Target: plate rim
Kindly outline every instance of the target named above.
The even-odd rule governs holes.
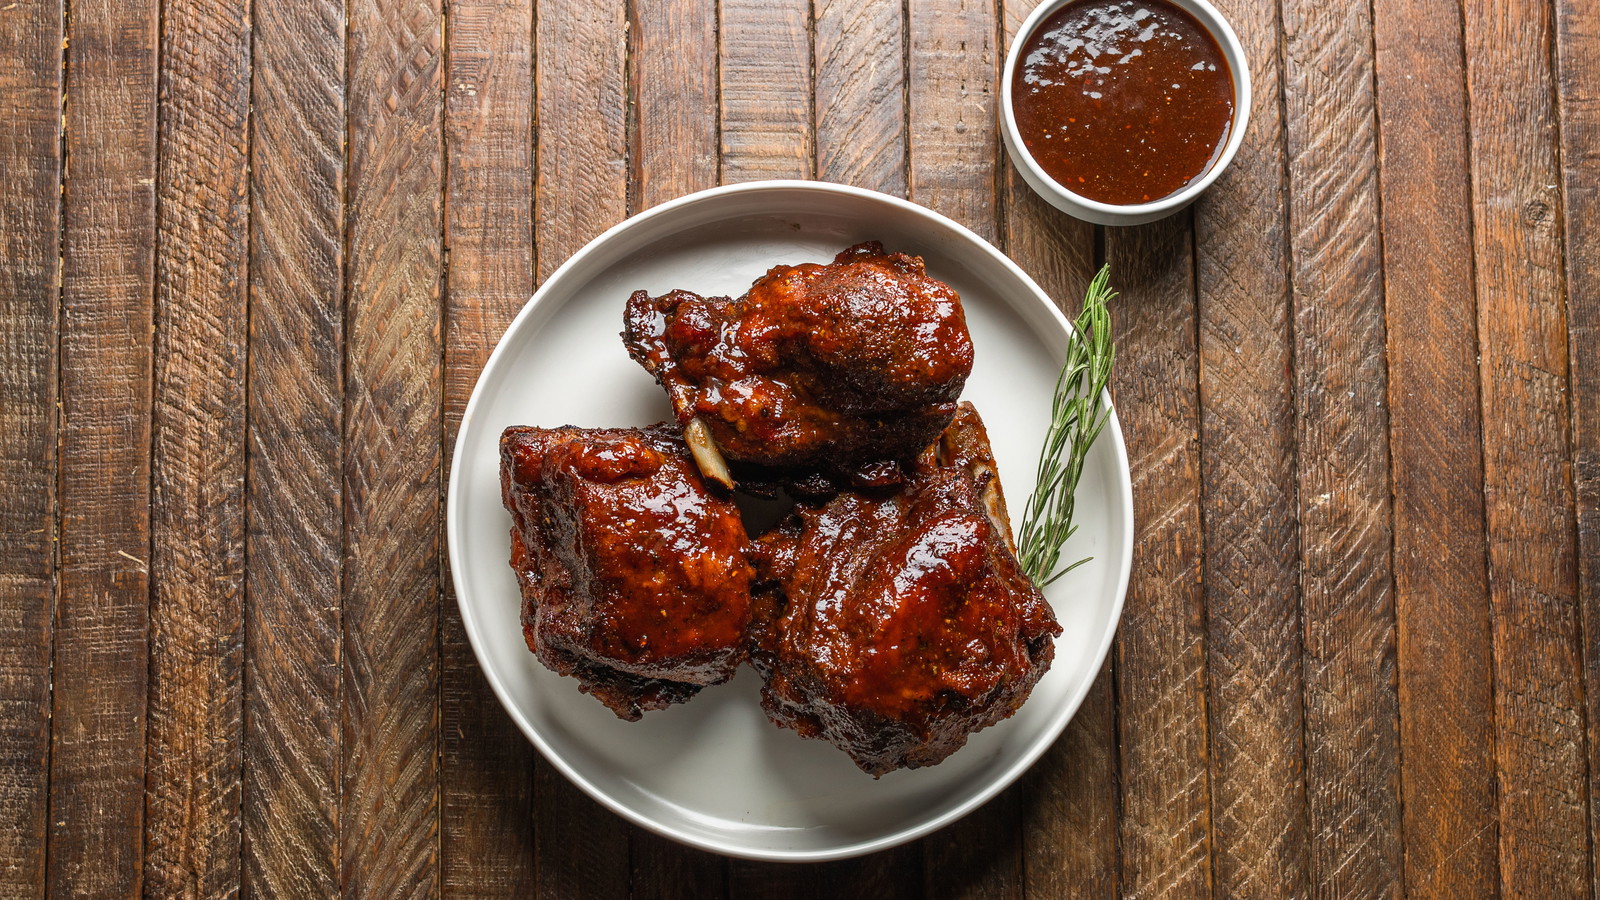
[[[827,848],[791,849],[762,848],[733,840],[714,840],[698,833],[681,831],[628,807],[583,777],[549,745],[515,705],[499,673],[486,663],[480,630],[483,626],[466,602],[459,544],[462,464],[469,426],[473,423],[485,383],[508,351],[506,337],[518,331],[542,301],[555,291],[585,259],[622,234],[650,220],[731,195],[756,192],[809,191],[840,195],[881,204],[940,226],[976,246],[1029,288],[1067,333],[1075,330],[1063,312],[1022,268],[986,240],[958,222],[912,201],[864,188],[819,181],[783,179],[755,181],[724,185],[680,196],[620,221],[596,236],[565,260],[543,283],[506,326],[479,373],[459,423],[452,452],[445,507],[446,542],[456,603],[478,666],[503,709],[543,758],[592,799],[627,821],[672,840],[725,856],[771,862],[819,862],[857,857],[903,844],[941,829],[981,807],[1014,782],[1058,741],[1097,679],[1091,675],[1067,698],[1025,752],[996,778],[965,801],[938,815],[883,835],[840,843]],[[1134,529],[1130,465],[1118,415],[1108,389],[1100,398],[1109,410],[1107,427],[1120,481],[1113,493],[1123,516],[1123,554],[1117,564],[1116,587],[1108,626],[1097,642],[1089,672],[1098,672],[1103,666],[1121,622],[1131,571]]]

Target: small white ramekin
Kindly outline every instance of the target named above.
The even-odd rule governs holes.
[[[1025,181],[1051,205],[1077,218],[1101,225],[1138,225],[1158,220],[1187,206],[1227,168],[1241,143],[1248,123],[1252,94],[1250,74],[1244,50],[1231,26],[1207,0],[1167,0],[1192,15],[1216,40],[1230,68],[1234,87],[1234,115],[1226,145],[1202,177],[1179,191],[1150,203],[1120,205],[1100,202],[1070,191],[1045,173],[1025,147],[1016,123],[1012,100],[1013,80],[1025,42],[1046,18],[1076,0],[1045,0],[1025,19],[1010,46],[1003,70],[1001,88],[1001,131],[1008,154]]]

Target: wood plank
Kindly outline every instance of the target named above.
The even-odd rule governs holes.
[[[1494,709],[1483,498],[1482,436],[1475,370],[1478,351],[1471,265],[1470,192],[1460,10],[1454,5],[1375,3],[1376,93],[1381,126],[1383,265],[1387,312],[1389,391],[1394,507],[1394,550],[1405,851],[1405,895],[1412,897],[1492,897],[1498,888],[1493,742]]]
[[[466,404],[481,369],[506,325],[533,293],[533,8],[531,0],[512,2],[457,0],[449,5],[445,121],[447,172],[445,243],[450,260],[445,306],[443,484],[448,484],[448,463]],[[535,887],[532,768],[534,751],[489,690],[466,638],[451,581],[447,555],[441,554],[441,717],[442,887],[446,897],[519,897],[531,895]]]
[[[836,0],[814,1],[812,43],[816,178],[903,195],[907,188],[906,153],[907,139],[904,97],[904,22],[901,4],[887,0],[849,4]],[[802,866],[775,865],[730,861],[728,895],[819,898],[852,895],[892,898],[921,896],[922,843],[914,843],[856,859]]]
[[[1464,5],[1478,310],[1489,575],[1494,643],[1496,728],[1494,748],[1499,790],[1499,862],[1502,891],[1507,896],[1580,896],[1591,891],[1583,718],[1585,704],[1579,648],[1576,541],[1569,450],[1567,327],[1563,299],[1560,199],[1550,4],[1529,2],[1491,3],[1474,0]]]
[[[727,896],[727,858],[688,847],[643,829],[633,828],[629,838],[631,875],[629,897],[633,900],[707,900]]]
[[[811,0],[720,0],[718,10],[722,180],[727,183],[766,179],[815,177],[811,21]]]
[[[813,90],[821,97],[822,75],[812,82],[812,53],[821,64],[822,48],[813,49],[808,30],[811,10],[806,2],[756,3],[745,0],[725,0],[721,5],[721,49],[722,180],[729,183],[760,178],[807,178],[822,170],[811,152],[824,153],[823,137],[811,137]],[[811,865],[768,864],[734,859],[727,862],[726,889],[728,897],[829,898],[843,896],[911,897],[920,895],[921,845],[894,848],[862,859]],[[895,130],[891,141],[903,148],[903,119],[875,126]],[[897,72],[903,63],[897,46],[890,63]],[[817,11],[838,27],[838,11]],[[837,138],[837,128],[825,140]]]
[[[1306,897],[1309,855],[1305,768],[1295,444],[1290,313],[1279,24],[1275,4],[1227,0],[1217,5],[1238,33],[1252,70],[1253,102],[1244,141],[1229,169],[1194,206],[1199,330],[1205,600],[1210,702],[1214,889],[1219,896]]]
[[[1118,767],[1111,659],[1107,659],[1085,700],[1063,735],[1023,778],[1025,801],[1021,814],[1024,894],[1030,898],[1112,897],[1117,895],[1118,861],[1116,812]],[[1095,227],[1053,209],[1024,182],[1007,157],[999,162],[1000,245],[1068,315],[1076,312],[1095,269]],[[1024,0],[1002,0],[998,64],[1034,5]]]
[[[634,214],[679,196],[718,185],[720,170],[718,39],[716,6],[697,0],[657,0],[646,3],[630,3],[629,91],[632,120],[629,130],[629,214]],[[635,900],[680,898],[702,900],[726,896],[726,859],[693,849],[635,827],[629,827],[630,894]]]
[[[538,114],[536,204],[537,277],[541,283],[564,261],[600,232],[623,219],[627,213],[628,159],[626,137],[626,4],[620,0],[594,4],[585,0],[542,0],[537,7],[536,109]],[[626,897],[629,890],[629,830],[625,822],[588,798],[543,759],[536,759],[534,782],[538,896],[552,900],[569,897]]]
[[[1085,293],[1097,270],[1099,228],[1054,209],[1027,184],[1007,157],[1001,163],[1000,220],[999,243],[1010,258],[1023,268],[1069,318],[1080,312]],[[1015,16],[1016,22],[1008,22],[1008,27],[1020,23],[1021,16]],[[1013,18],[1013,11],[1008,3],[1007,18]]]
[[[908,0],[908,72],[913,74],[907,78],[909,197],[969,227],[988,240],[996,239],[997,154],[1001,153],[997,132],[998,89],[997,12],[994,0]]]
[[[628,184],[625,104],[626,22],[624,2],[588,3],[577,0],[542,0],[537,9],[537,46],[542,48],[536,59],[537,122],[536,238],[538,250],[537,278],[541,282],[589,240],[626,217]]]
[[[157,220],[159,235],[155,295],[155,353],[149,716],[145,793],[145,891],[158,896],[231,897],[239,887],[243,666],[245,411],[248,225],[247,179],[251,56],[249,6],[240,0],[170,0],[163,4]]]
[[[629,213],[633,214],[682,195],[718,185],[720,170],[718,39],[716,5],[697,0],[657,0],[629,3],[629,67],[631,103]]]
[[[0,11],[0,120],[9,123],[0,135],[0,305],[0,483],[9,486],[0,496],[0,898],[39,897],[43,889],[50,738],[50,670],[55,584],[57,401],[58,382],[57,327],[60,293],[62,69],[63,6],[58,2],[35,2]]]
[[[1019,900],[1024,896],[1022,816],[1027,800],[1027,786],[1025,782],[1013,785],[978,809],[921,840],[924,870],[921,897],[967,900]]]
[[[1288,0],[1283,7],[1292,286],[1293,290],[1305,691],[1306,769],[1311,844],[1310,883],[1313,894],[1389,896],[1401,890],[1402,866],[1391,517],[1382,269],[1379,240],[1370,8]]]
[[[62,278],[59,567],[53,681],[47,895],[77,898],[135,897],[142,889],[149,596],[152,353],[155,210],[158,7],[155,1],[101,2],[75,3],[67,29],[65,143],[71,171],[65,188]]]
[[[242,895],[248,897],[336,896],[340,889],[341,643],[343,504],[344,195],[344,4],[338,0],[255,0],[252,100],[250,286],[247,580]]]
[[[835,900],[842,897],[873,898],[877,900],[911,900],[922,897],[922,881],[914,875],[920,868],[921,842],[888,849],[867,856],[832,862],[809,864],[780,864],[729,860],[728,897],[758,897],[768,900]]]
[[[1590,880],[1600,885],[1600,861],[1595,855],[1592,836],[1600,832],[1600,697],[1600,370],[1581,363],[1600,346],[1600,71],[1592,62],[1600,56],[1600,11],[1594,4],[1560,0],[1555,4],[1558,93],[1562,162],[1566,289],[1573,474],[1578,536],[1578,601],[1582,616],[1582,660],[1586,689],[1590,850]]]
[[[538,896],[544,900],[564,900],[571,897],[625,898],[630,896],[630,857],[629,828],[622,820],[587,797],[551,765],[540,759],[534,769],[535,829]]]
[[[1062,739],[1029,778],[1039,796],[1024,818],[1027,896],[1091,896],[1200,893],[1207,890],[1209,813],[1205,773],[1204,641],[1200,632],[1197,411],[1195,398],[1194,291],[1188,263],[1155,271],[1146,259],[1190,259],[1187,217],[1153,226],[1107,232],[1107,252],[1117,288],[1140,302],[1119,304],[1115,314],[1123,347],[1132,332],[1142,335],[1134,346],[1156,345],[1146,357],[1122,355],[1116,389],[1131,454],[1178,469],[1163,479],[1171,496],[1135,491],[1150,503],[1173,508],[1169,516],[1146,510],[1135,519],[1170,534],[1156,543],[1163,556],[1131,590],[1111,677],[1102,676]],[[1006,164],[1006,249],[1068,312],[1075,311],[1092,271],[1092,228],[1051,209]],[[1143,704],[1137,714],[1124,713],[1120,754],[1113,689],[1136,696],[1124,709]],[[1032,6],[1006,4],[1006,32],[1013,36]],[[1144,643],[1129,638],[1145,619],[1161,623]],[[1158,681],[1174,692],[1164,700],[1142,692]],[[1170,382],[1190,384],[1187,399],[1173,400]],[[1194,424],[1161,434],[1156,430],[1186,419]],[[1175,749],[1162,740],[1163,732],[1180,736]],[[1150,547],[1149,532],[1141,532],[1140,547]],[[1120,829],[1114,812],[1120,799],[1123,807]],[[1149,463],[1135,463],[1139,479]],[[1177,446],[1160,446],[1169,436]]]
[[[991,241],[997,236],[996,127],[997,9],[992,0],[912,0],[907,6],[908,49],[907,76],[908,128],[908,186],[910,199],[953,218]],[[923,841],[923,896],[961,898],[1020,898],[1022,889],[1021,793],[1016,787]]]
[[[438,0],[413,0],[399,5],[357,0],[348,9],[348,236],[345,428],[345,538],[343,634],[343,754],[340,813],[342,886],[346,897],[433,897],[440,893],[438,858],[438,583],[441,404],[441,97],[442,23]]]
[[[1113,385],[1133,476],[1136,559],[1114,651],[1122,780],[1120,821],[1123,892],[1135,896],[1208,896],[1211,881],[1205,614],[1201,575],[1204,545],[1200,517],[1198,358],[1191,215],[1183,213],[1146,226],[1107,230],[1104,251],[1120,296],[1115,315],[1118,356]]]
[[[816,178],[903,196],[908,189],[904,14],[899,0],[814,0],[814,43]]]
[[[1111,663],[1108,659],[1062,737],[1037,761],[1019,783],[1024,800],[1021,814],[1023,895],[1028,898],[1105,898],[1117,896],[1116,793],[1114,774],[1117,768]]]

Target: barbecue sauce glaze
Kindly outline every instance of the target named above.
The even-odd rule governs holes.
[[[1012,84],[1013,111],[1023,142],[1038,165],[1057,182],[1078,195],[1105,203],[1123,205],[1150,203],[1177,192],[1204,175],[1227,141],[1233,118],[1234,89],[1231,71],[1216,40],[1191,15],[1165,0],[1080,0],[1050,15],[1026,40]]]

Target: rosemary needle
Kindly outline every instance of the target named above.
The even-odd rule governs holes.
[[[1110,407],[1100,401],[1111,375],[1115,353],[1108,303],[1116,294],[1108,288],[1109,267],[1103,267],[1091,282],[1067,346],[1066,358],[1055,386],[1051,412],[1051,420],[1039,461],[1034,492],[1027,503],[1020,532],[1018,557],[1024,571],[1041,589],[1089,559],[1059,567],[1061,548],[1074,532],[1075,493],[1087,454],[1109,419]]]

